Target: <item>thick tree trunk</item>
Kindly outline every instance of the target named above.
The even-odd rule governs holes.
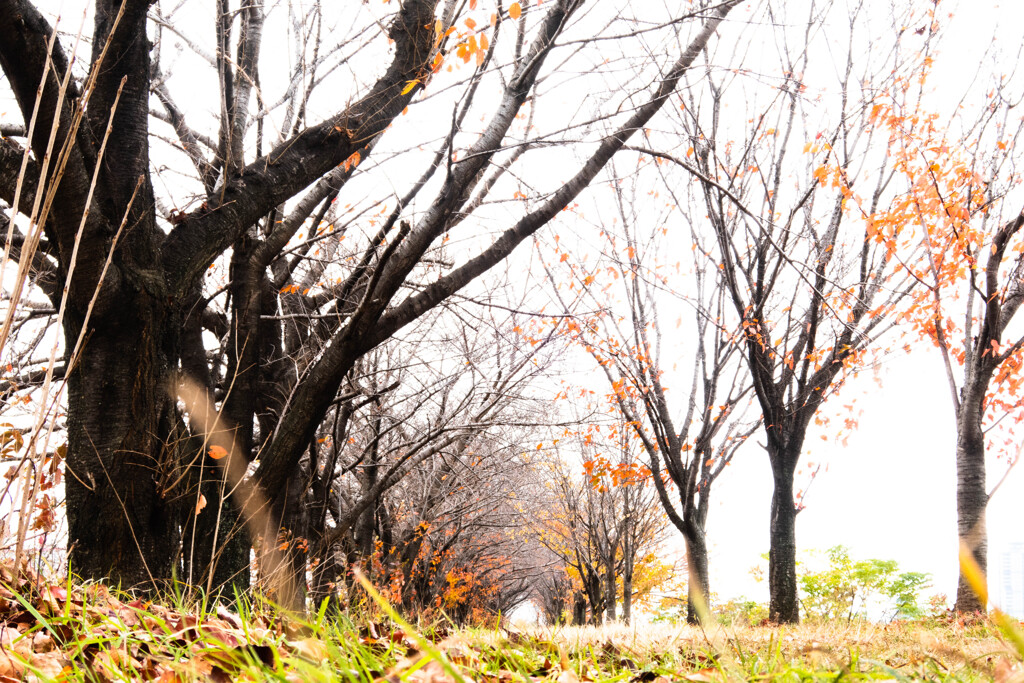
[[[785,454],[771,454],[774,475],[774,488],[771,510],[769,570],[769,590],[770,594],[769,619],[776,623],[795,624],[799,622],[799,605],[797,592],[795,524],[797,512],[793,494],[793,478],[796,459],[787,458]],[[792,462],[794,466],[789,466],[786,462]]]
[[[48,221],[47,236],[59,247],[62,272],[68,271],[76,218],[59,212],[83,213],[77,190],[89,176],[88,166],[96,156],[87,141],[102,139],[114,99],[120,94],[104,159],[97,167],[96,191],[76,262],[65,323],[66,349],[74,349],[119,224],[125,225],[91,314],[80,358],[68,377],[68,449],[66,494],[69,530],[69,569],[93,580],[106,578],[125,587],[158,584],[170,578],[179,558],[181,511],[187,487],[179,465],[187,441],[170,390],[172,375],[178,369],[183,322],[179,303],[168,297],[158,262],[163,233],[156,227],[153,194],[148,178],[149,43],[146,39],[147,3],[128,1],[116,30],[111,34],[120,3],[106,0],[96,2],[93,57],[107,49],[78,139],[79,149],[73,156],[86,166],[68,165],[56,203],[59,220]],[[38,131],[32,144],[37,154],[46,146]]]
[[[987,567],[987,533],[985,516],[988,499],[986,484],[984,433],[981,426],[983,402],[978,398],[985,392],[969,390],[961,407],[958,421],[957,462],[957,493],[958,535],[961,547],[969,550],[982,571],[983,577]],[[965,577],[961,569],[958,584],[955,611],[965,613],[986,612],[987,608]]]
[[[184,442],[173,399],[169,395],[170,368],[175,360],[177,324],[166,319],[165,303],[138,289],[132,298],[102,320],[90,323],[86,352],[68,378],[68,449],[66,491],[69,531],[69,570],[85,578],[110,580],[124,587],[155,586],[171,577],[179,551],[181,501],[185,488],[179,469],[179,448]],[[72,349],[78,334],[78,325],[67,325],[66,344]]]
[[[686,544],[688,576],[687,611],[687,624],[697,624],[701,618],[701,611],[710,610],[709,575],[709,570],[706,540],[703,531],[692,526],[683,537]],[[703,604],[699,608],[698,601]]]

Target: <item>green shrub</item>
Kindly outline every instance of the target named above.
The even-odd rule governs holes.
[[[853,560],[845,546],[840,545],[827,549],[828,568],[817,572],[806,571],[806,562],[799,578],[804,613],[808,618],[829,620],[861,618],[884,621],[899,619],[916,619],[925,615],[919,603],[922,591],[930,585],[930,575],[917,572],[899,572],[897,561],[876,559]]]
[[[741,597],[715,606],[713,613],[718,622],[726,626],[759,625],[768,618],[768,610],[767,605]]]

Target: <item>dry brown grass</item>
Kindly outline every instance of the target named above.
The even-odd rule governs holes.
[[[551,642],[570,652],[589,651],[595,653],[620,651],[639,661],[662,658],[667,654],[710,661],[724,678],[811,676],[815,678],[831,672],[888,672],[898,676],[944,680],[1024,680],[1019,656],[990,622],[911,623],[875,624],[861,621],[850,623],[810,623],[792,627],[714,626],[706,629],[684,625],[655,624],[547,627],[521,626],[523,633],[538,640]]]

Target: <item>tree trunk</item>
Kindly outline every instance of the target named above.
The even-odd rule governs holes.
[[[958,422],[957,461],[957,495],[958,535],[961,547],[969,550],[982,572],[983,580],[987,567],[987,535],[985,515],[988,499],[986,485],[984,433],[981,426],[983,403],[979,397],[984,396],[984,391],[968,391],[960,410]],[[954,611],[964,613],[986,612],[987,607],[960,571]]]
[[[793,477],[796,459],[787,457],[785,453],[770,454],[774,476],[774,487],[771,510],[769,570],[769,590],[770,594],[769,619],[774,623],[799,624],[799,605],[797,593],[795,524],[797,512],[793,495]]]
[[[93,94],[55,202],[56,211],[46,225],[47,237],[60,249],[61,273],[67,273],[75,226],[85,209],[85,188],[96,152],[83,141],[102,139],[114,99],[120,94],[103,161],[96,169],[96,186],[70,286],[64,340],[68,351],[74,348],[112,245],[112,237],[124,218],[126,227],[114,251],[88,324],[81,355],[68,378],[68,447],[66,495],[69,531],[69,569],[86,578],[110,580],[126,588],[169,580],[179,558],[180,516],[187,487],[179,469],[186,436],[169,389],[180,358],[183,323],[179,302],[168,296],[159,268],[160,246],[165,234],[156,226],[148,157],[149,45],[146,34],[148,3],[128,2],[115,33],[111,33],[120,4],[111,0],[96,3],[93,60],[106,49],[104,65],[98,69]],[[49,125],[38,127],[32,145],[37,155],[46,147]],[[23,29],[41,30],[38,22],[26,13]],[[1,52],[19,49],[8,37]],[[8,74],[13,53],[7,52],[4,69]]]
[[[221,413],[227,429],[231,430],[237,454],[248,462],[253,458],[253,426],[258,394],[257,387],[260,343],[258,333],[260,309],[260,294],[251,260],[255,229],[253,227],[235,243],[230,265],[231,311],[227,360],[226,393]],[[225,493],[233,488],[222,469],[204,458],[203,463],[201,492],[208,504],[206,513],[196,517],[194,527],[187,531],[185,552],[189,567],[185,575],[190,581],[209,588],[212,593],[224,591],[227,595],[248,590],[250,581],[249,574],[251,539],[239,512],[239,507]]]
[[[319,560],[311,570],[310,602],[312,611],[318,611],[327,599],[328,609],[334,614],[340,614],[344,606],[341,601],[339,587],[344,584],[345,568],[340,559],[340,552],[334,544],[320,548],[317,558]]]
[[[691,524],[684,537],[686,545],[688,576],[687,611],[687,624],[697,624],[701,619],[701,611],[705,612],[710,609],[709,578],[709,570],[706,540],[703,530],[697,529]]]
[[[616,619],[616,580],[614,558],[614,551],[606,566],[605,575],[605,591],[606,623],[614,623]]]
[[[190,519],[184,530],[185,580],[213,594],[219,594],[228,599],[244,594],[250,587],[251,538],[242,517],[226,492],[231,486],[224,481],[224,471],[204,458],[203,484],[198,488],[206,501],[206,506],[202,512]]]
[[[288,482],[284,504],[284,514],[280,524],[281,532],[288,543],[286,555],[288,579],[281,582],[281,604],[296,612],[301,613],[305,611],[307,588],[306,572],[309,553],[309,522],[307,492],[310,484],[311,470],[311,458],[303,457],[294,475]]]
[[[586,623],[587,605],[587,599],[583,592],[575,592],[573,595],[573,607],[572,624],[579,626]]]
[[[623,576],[623,595],[622,618],[624,624],[629,625],[631,620],[633,583],[634,563],[633,555],[635,550],[627,540],[624,544],[623,563],[624,561]]]
[[[138,587],[170,578],[179,552],[181,498],[185,487],[180,478],[178,449],[183,439],[173,399],[169,395],[170,370],[176,351],[178,325],[168,320],[163,303],[142,289],[132,292],[132,298],[102,320],[89,323],[88,349],[68,378],[68,449],[66,491],[69,531],[69,565],[71,571],[87,579],[109,579],[125,588]],[[78,324],[66,326],[66,346],[72,349],[78,336]]]
[[[602,582],[597,568],[592,568],[587,570],[584,578],[590,610],[590,617],[593,623],[600,624],[604,614],[606,604],[604,599]]]

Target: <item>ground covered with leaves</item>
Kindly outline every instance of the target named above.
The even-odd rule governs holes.
[[[717,626],[705,629],[669,624],[601,627],[497,627],[489,629],[457,629],[440,621],[413,627],[396,617],[365,618],[359,622],[322,613],[306,618],[290,617],[265,606],[235,605],[231,608],[174,597],[161,605],[97,585],[54,584],[0,567],[0,681],[355,681],[369,683],[579,683],[588,682],[659,683],[731,680],[864,680],[895,679],[1024,681],[1021,657],[989,622],[952,619],[918,623],[874,624],[807,624],[792,628]]]

